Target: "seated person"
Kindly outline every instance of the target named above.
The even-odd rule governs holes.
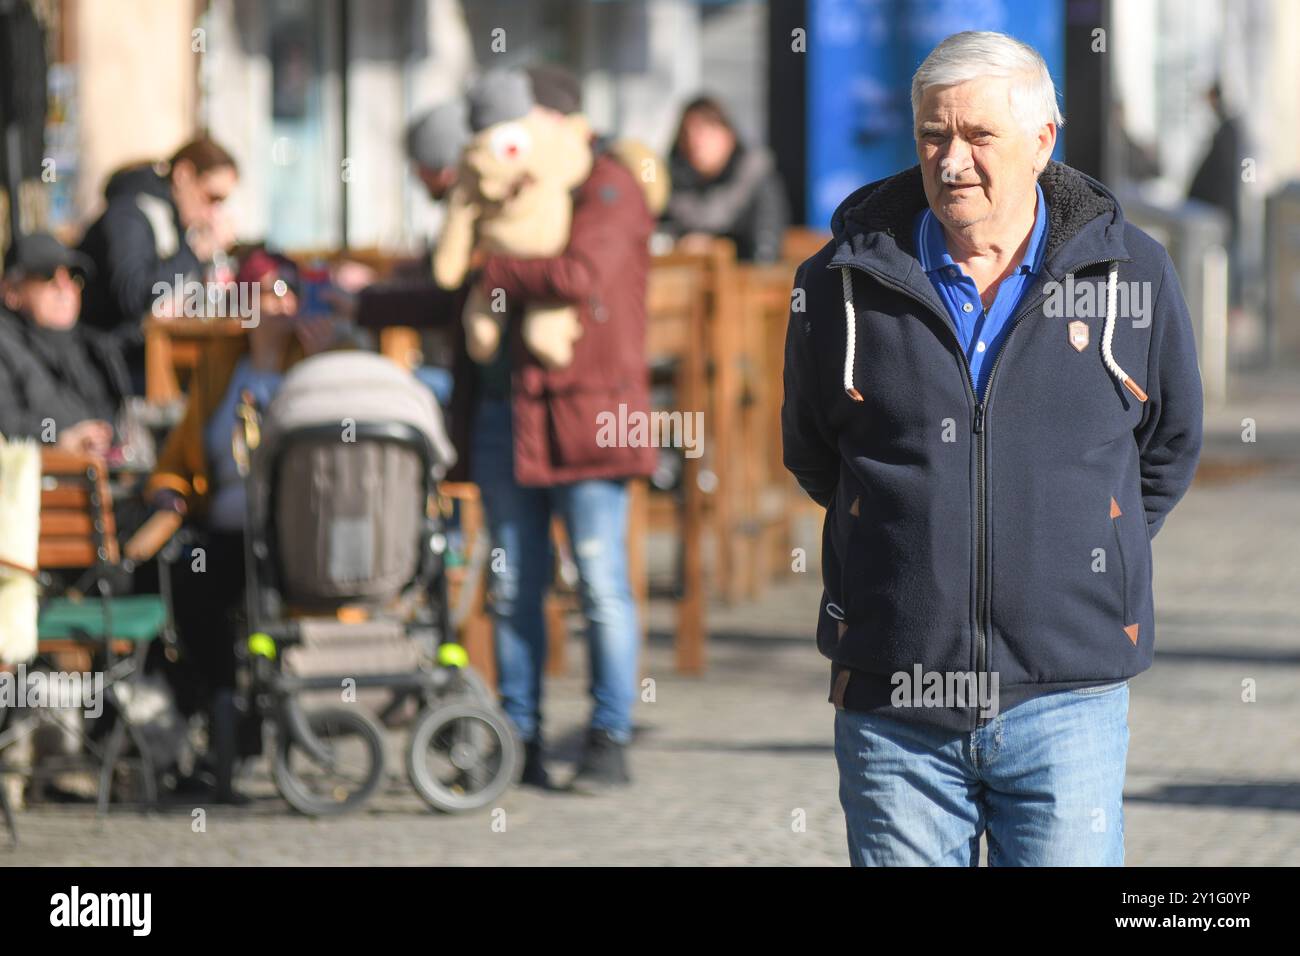
[[[20,238],[6,254],[3,281],[3,307],[0,311],[0,432],[8,438],[31,438],[71,451],[106,456],[115,439],[115,425],[124,396],[130,392],[128,373],[120,348],[111,337],[81,324],[82,284],[92,267],[87,257],[69,249],[48,233],[38,233]]]
[[[215,775],[215,799],[221,802],[243,802],[232,786],[238,717],[235,698],[236,642],[241,638],[239,616],[243,608],[245,502],[244,487],[231,450],[241,393],[249,391],[264,411],[278,390],[285,371],[296,362],[333,344],[334,326],[329,318],[306,319],[298,315],[298,272],[291,259],[259,249],[248,257],[238,273],[238,283],[258,283],[259,322],[242,337],[211,342],[191,382],[185,416],[166,442],[148,486],[154,508],[181,512],[199,534],[204,552],[201,566],[188,557],[179,562],[174,586],[177,630],[184,655],[174,679],[183,711],[205,710],[209,720],[210,755]]]
[[[224,203],[239,181],[236,162],[228,152],[209,138],[201,137],[183,146],[166,164],[135,166],[114,173],[105,187],[106,210],[87,230],[79,249],[91,259],[96,269],[86,288],[86,323],[114,334],[122,342],[136,391],[143,392],[143,320],[159,297],[155,286],[161,282],[172,288],[180,275],[183,281],[202,281],[234,243],[234,231],[224,212]]]
[[[671,195],[660,226],[679,239],[684,251],[707,251],[709,237],[724,237],[734,241],[738,260],[764,263],[780,260],[782,242],[789,219],[787,200],[770,152],[760,146],[744,144],[720,103],[704,95],[685,106],[670,156]]]

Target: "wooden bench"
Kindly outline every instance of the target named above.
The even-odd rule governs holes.
[[[147,649],[155,638],[171,638],[166,596],[145,595],[115,596],[111,580],[112,573],[129,574],[136,562],[148,560],[161,549],[179,527],[180,517],[168,512],[151,517],[126,544],[119,545],[106,467],[98,458],[47,447],[41,454],[41,494],[37,568],[30,569],[45,590],[39,613],[36,658],[61,672],[90,673],[98,666],[106,703],[114,709],[115,721],[106,741],[92,739],[77,728],[76,732],[91,764],[99,770],[98,809],[101,814],[107,811],[114,770],[119,764],[139,764],[143,778],[146,803],[156,800],[154,769],[147,739],[135,725],[117,693],[142,674]],[[0,736],[0,810],[15,845],[19,836],[3,777],[29,774],[32,768],[9,766],[4,759],[4,750],[46,722],[64,728],[56,710],[36,709],[8,721]],[[50,594],[59,575],[80,575],[74,585],[64,582],[59,595]],[[169,589],[167,573],[160,566],[160,579],[166,595]],[[136,746],[136,757],[126,757],[127,738]],[[84,762],[75,759],[63,769],[82,769]]]

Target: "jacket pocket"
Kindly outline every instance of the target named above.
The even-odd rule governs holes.
[[[1150,560],[1149,543],[1144,514],[1141,509],[1131,509],[1111,519],[1120,563],[1122,624],[1126,627],[1139,623],[1147,608],[1147,592],[1150,582]]]
[[[840,591],[846,620],[861,625],[865,563],[863,557],[863,536],[860,531],[862,523],[861,516],[864,500],[860,492],[855,491],[850,498],[843,519],[846,525],[843,535],[843,547]]]
[[[1116,551],[1120,565],[1121,595],[1121,611],[1122,623],[1126,625],[1131,623],[1129,597],[1129,569],[1130,559],[1125,553],[1125,548],[1119,522],[1122,516],[1111,519]]]
[[[821,569],[824,594],[823,601],[818,617],[817,636],[818,649],[825,656],[834,661],[839,642],[844,633],[843,584],[841,557],[842,542],[837,527],[837,506],[839,489],[832,495],[824,517],[822,536]]]

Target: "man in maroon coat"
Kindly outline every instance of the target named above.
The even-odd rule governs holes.
[[[467,475],[481,488],[492,545],[490,585],[501,702],[526,744],[525,782],[547,788],[549,781],[543,762],[541,688],[546,649],[542,601],[553,572],[549,527],[553,512],[564,520],[578,569],[582,608],[588,623],[593,706],[586,749],[573,786],[593,789],[630,780],[623,751],[632,736],[631,712],[636,690],[639,629],[627,565],[628,478],[647,475],[654,469],[654,448],[609,446],[599,424],[611,415],[649,411],[649,382],[645,353],[646,287],[653,220],[637,177],[596,140],[590,177],[575,190],[570,238],[564,253],[552,258],[524,259],[488,256],[476,280],[490,301],[503,296],[511,311],[504,345],[490,364],[475,365],[460,347],[451,413]],[[569,304],[576,307],[582,331],[569,366],[546,368],[525,348],[520,331],[522,307],[529,302]],[[571,75],[551,67],[529,70],[535,109],[563,114],[580,109],[578,84]]]

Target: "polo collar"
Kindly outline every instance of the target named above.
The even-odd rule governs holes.
[[[939,221],[928,205],[920,215],[917,230],[917,243],[918,257],[922,268],[928,275],[949,268],[959,268],[948,251],[945,234]],[[1016,271],[1020,274],[1037,274],[1041,269],[1047,245],[1048,219],[1047,204],[1041,186],[1035,182],[1036,204],[1035,220],[1024,256]]]

